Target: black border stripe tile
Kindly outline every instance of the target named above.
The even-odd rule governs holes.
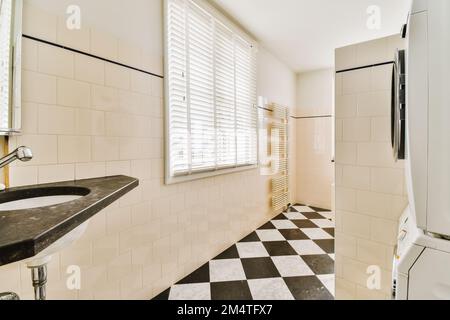
[[[363,69],[370,68],[387,65],[392,64],[394,64],[394,61],[390,61],[386,62],[380,63],[375,64],[362,66],[353,68],[345,69],[336,71],[337,74],[347,72],[359,70]]]
[[[163,79],[165,77],[161,75],[160,75],[150,72],[134,67],[115,61],[111,60],[82,51],[62,45],[38,38],[24,34],[21,37],[32,40],[52,46],[67,50],[75,53],[87,56],[93,58],[98,59],[103,61],[130,69],[136,71],[143,73]]]

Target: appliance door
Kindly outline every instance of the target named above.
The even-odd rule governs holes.
[[[406,117],[406,71],[405,50],[398,50],[395,58],[392,79],[392,91],[391,114],[391,139],[394,156],[396,161],[405,159],[405,139],[406,125],[405,121]]]
[[[409,271],[408,300],[450,300],[450,274],[448,271],[448,267],[450,264],[450,253],[442,251],[427,248],[420,256]]]

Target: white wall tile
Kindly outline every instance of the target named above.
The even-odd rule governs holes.
[[[336,100],[339,96],[343,95],[343,77],[342,73],[336,73],[335,78],[335,90]]]
[[[106,173],[109,177],[110,174],[111,176],[120,174],[131,175],[131,165],[130,161],[112,161],[106,163]]]
[[[92,106],[94,109],[108,111],[115,111],[118,107],[118,93],[116,89],[103,86],[97,86],[95,85],[91,87],[92,97]]]
[[[92,148],[92,157],[93,161],[104,161],[119,160],[119,152],[120,140],[119,138],[99,137],[94,137],[92,143],[93,143]]]
[[[382,38],[375,40],[359,44],[356,48],[357,52],[357,65],[370,65],[378,63],[382,63],[388,61],[392,61],[393,57],[393,54],[389,56],[387,49],[388,38]]]
[[[15,145],[10,144],[11,150],[19,146],[30,146],[33,151],[33,158],[30,162],[26,163],[16,163],[12,165],[23,166],[23,165],[30,166],[53,164],[57,164],[57,137],[52,135],[23,135],[17,137]]]
[[[33,166],[29,167],[12,167],[8,170],[10,170],[10,186],[13,187],[24,186],[29,185],[33,185],[38,183],[38,167],[34,167]]]
[[[138,72],[133,72],[131,76],[131,90],[139,93],[146,94],[150,95],[152,92],[152,79],[153,77],[144,73]]]
[[[341,48],[340,48],[335,51],[335,66],[336,70],[343,70],[353,68],[357,63],[357,47],[355,46],[349,46]]]
[[[58,136],[58,163],[76,163],[87,162],[91,161],[91,137],[69,136]]]
[[[123,90],[118,90],[118,107],[119,111],[124,113],[131,114],[143,114],[142,109],[142,105],[143,101],[145,98],[143,97],[148,97],[148,95],[144,95],[134,92]]]
[[[132,160],[131,163],[131,175],[140,179],[141,180],[151,179],[152,177],[152,160],[149,160],[146,159],[142,160]]]
[[[362,239],[358,239],[357,244],[357,259],[370,265],[376,265],[377,263],[384,262],[380,267],[390,270],[392,267],[392,257],[394,253],[394,248],[385,244],[382,244],[374,241]]]
[[[357,256],[358,241],[357,238],[348,235],[337,233],[336,242],[336,246],[335,250],[339,252],[341,255],[352,258],[356,258]]]
[[[38,117],[39,105],[34,103],[29,103],[23,102],[22,105],[22,132],[28,134],[36,134],[38,131]]]
[[[74,66],[75,74],[75,78],[76,80],[88,82],[100,85],[104,85],[105,79],[105,63],[101,60],[81,55],[75,55],[75,62]]]
[[[106,85],[119,89],[128,90],[130,89],[130,71],[123,67],[109,63],[105,63],[105,81]]]
[[[371,76],[372,74],[370,69],[361,69],[359,70],[347,72],[343,74],[343,95],[350,94],[361,93],[370,91],[371,87],[372,80]],[[379,74],[375,74],[374,77],[378,75]]]
[[[336,280],[336,294],[337,300],[351,300],[356,299],[356,286],[354,283],[338,277]]]
[[[371,185],[371,172],[370,168],[366,167],[347,166],[343,166],[342,179],[342,186],[350,188],[366,190],[369,190]]]
[[[68,164],[66,165],[60,165],[40,166],[38,170],[39,183],[50,183],[62,181],[69,181],[75,179],[75,168],[73,164]]]
[[[382,90],[384,91],[373,91],[359,94],[357,98],[358,108],[358,117],[363,117],[390,116],[391,108],[391,95],[390,91]]]
[[[358,96],[354,94],[349,94],[351,95],[340,95],[336,96],[336,116],[338,119],[343,118],[351,118],[356,117],[357,113],[357,100]]]
[[[75,110],[71,108],[47,105],[39,105],[38,118],[38,130],[40,134],[56,134],[69,135],[75,133]]]
[[[391,79],[392,77],[392,73],[393,67],[391,64],[383,66],[372,68],[371,69],[370,85],[372,91],[386,91],[391,89],[391,83],[390,81],[386,81],[386,79]]]
[[[25,4],[23,10],[23,32],[28,35],[45,40],[53,42],[56,42],[57,26],[57,17],[26,3]]]
[[[391,273],[393,257],[393,247],[396,243],[398,220],[406,205],[403,162],[394,162],[390,140],[390,99],[392,64],[383,66],[367,68],[356,71],[341,73],[342,83],[336,82],[336,182],[337,186],[336,195],[336,276],[336,299],[389,299],[391,287]],[[404,41],[400,41],[398,36],[394,36],[351,46],[337,50],[336,66],[344,66],[349,69],[377,63],[391,61],[396,47],[401,47]],[[371,265],[382,266],[382,281],[381,290],[370,291],[366,289],[367,269]]]
[[[392,195],[374,192],[369,191],[359,190],[357,193],[357,212],[370,216],[381,217],[390,217],[392,213]]]
[[[393,155],[391,144],[388,142],[381,143],[377,142],[371,143],[358,143],[358,164],[363,166],[384,167],[394,167],[396,166]]]
[[[56,82],[56,78],[54,77],[38,73],[27,71],[23,71],[22,90],[22,97],[23,101],[28,102],[42,103],[51,104],[56,104],[57,88]]]
[[[91,29],[91,53],[102,58],[108,59],[114,61],[118,61],[118,39],[110,34],[106,32],[102,31],[98,29]]]
[[[76,109],[75,122],[76,133],[79,135],[84,135],[101,136],[105,135],[105,117],[104,112],[92,110],[80,109]]]
[[[343,120],[341,120],[337,119],[335,123],[335,138],[336,142],[342,142],[343,138]]]
[[[77,180],[84,179],[102,177],[106,176],[105,163],[103,162],[91,162],[87,163],[77,163],[75,167],[75,177]]]
[[[336,209],[338,210],[355,211],[356,207],[356,194],[357,194],[356,190],[348,188],[341,187],[337,187],[336,190]]]
[[[371,173],[371,189],[376,192],[386,193],[390,194],[399,195],[404,195],[405,178],[404,169],[377,168],[372,168]]]
[[[57,34],[57,42],[62,45],[88,53],[90,50],[90,28],[83,22],[80,29],[69,29],[67,26],[67,17],[58,17]]]
[[[154,73],[154,74],[163,75],[164,71],[164,67],[163,58],[161,55],[157,55],[143,52],[142,61],[142,68],[146,71]]]
[[[389,245],[393,246],[397,244],[397,237],[398,223],[394,221],[373,218],[371,221],[371,238],[375,241]]]
[[[392,298],[392,294],[384,292],[382,292],[379,290],[371,290],[366,287],[358,285],[356,287],[356,295],[355,299],[360,300],[391,300]]]
[[[88,83],[73,80],[58,78],[58,89],[57,93],[58,99],[58,104],[63,106],[74,107],[86,108],[90,108],[90,104],[91,99],[90,92],[90,87]]]
[[[161,98],[163,97],[164,85],[164,80],[160,78],[156,77],[153,77],[152,80],[152,95],[155,97]]]
[[[359,118],[357,119],[347,119],[343,120],[343,141],[350,142],[369,142],[371,139],[371,119],[363,119]]]
[[[38,68],[39,72],[51,75],[68,78],[73,78],[74,72],[74,54],[71,52],[60,48],[45,44],[40,43],[38,46]]]
[[[35,41],[31,40],[27,38],[23,38],[22,41],[22,67],[26,70],[33,71],[37,71],[38,67],[38,43]]]
[[[134,46],[124,41],[119,40],[118,45],[118,61],[124,64],[132,66],[136,68],[141,68],[142,66],[142,53],[141,49]]]
[[[391,140],[391,121],[390,117],[381,117],[379,118],[372,118],[371,131],[372,129],[371,135],[372,141],[377,142],[390,142]]]
[[[355,164],[356,166],[357,158],[357,143],[340,142],[336,144],[336,162],[342,164]]]
[[[360,238],[366,239],[370,239],[370,228],[371,226],[370,221],[370,217],[363,215],[350,213],[346,213],[342,212],[343,228],[343,232],[348,235],[353,236]]]
[[[20,288],[20,269],[18,265],[16,264],[11,264],[6,266],[2,266],[0,269],[0,290],[3,292],[10,292],[14,291],[18,292]]]

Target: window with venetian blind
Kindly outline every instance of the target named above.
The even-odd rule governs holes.
[[[256,165],[257,161],[257,121],[256,98],[256,51],[252,44],[239,35],[217,18],[209,7],[193,0],[166,0],[166,67],[167,141],[167,167],[168,183],[180,177],[187,179],[222,173]]]

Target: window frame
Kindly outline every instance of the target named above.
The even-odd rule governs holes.
[[[259,167],[259,114],[257,110],[257,97],[255,97],[255,126],[256,148],[255,153],[256,159],[254,164],[241,165],[225,168],[209,169],[204,171],[200,171],[183,175],[171,176],[171,160],[170,153],[171,149],[170,128],[170,111],[169,86],[169,65],[167,57],[169,52],[168,39],[168,21],[167,17],[168,11],[168,7],[170,0],[164,0],[163,8],[164,26],[164,80],[164,100],[165,132],[164,136],[165,156],[164,162],[165,166],[165,184],[168,185],[180,183],[235,173],[254,170]],[[258,53],[258,45],[256,41],[233,22],[205,0],[187,0],[191,1],[209,13],[215,19],[231,30],[234,34],[250,44]],[[254,80],[257,81],[257,75]],[[255,72],[257,73],[257,67]],[[257,66],[257,61],[255,62]]]

